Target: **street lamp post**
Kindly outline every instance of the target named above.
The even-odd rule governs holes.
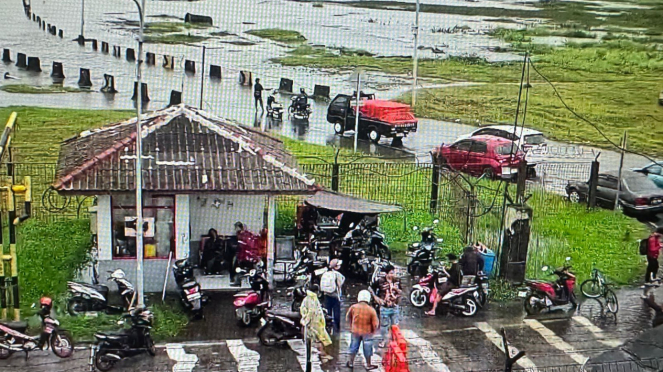
[[[418,80],[418,56],[419,22],[420,4],[419,0],[416,0],[415,28],[414,29],[414,40],[413,63],[413,77],[412,100],[412,107],[414,108],[416,105],[417,88]]]
[[[137,304],[138,308],[144,306],[144,284],[143,271],[144,249],[143,234],[142,185],[142,125],[141,121],[142,99],[142,77],[141,73],[144,33],[144,20],[145,0],[142,0],[140,5],[137,0],[133,0],[138,9],[140,22],[139,23],[138,52],[136,70],[137,89],[136,96],[136,159],[135,166],[136,208],[136,282]]]
[[[85,0],[81,0],[81,27],[80,36],[84,37],[84,27],[85,21],[84,23],[85,11]]]

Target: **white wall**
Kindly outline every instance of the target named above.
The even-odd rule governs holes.
[[[97,239],[99,259],[100,261],[105,260],[112,260],[112,241],[111,197],[108,195],[99,195],[97,198]]]
[[[227,196],[206,194],[201,196],[189,195],[189,207],[191,232],[190,241],[200,241],[201,235],[206,235],[211,227],[216,229],[220,235],[234,235],[234,223],[240,220],[250,232],[257,233],[264,227],[265,195],[233,195]],[[216,198],[219,202],[219,208],[213,206]]]
[[[175,218],[176,250],[176,259],[188,258],[190,249],[189,244],[190,237],[189,236],[190,212],[190,199],[189,195],[176,195],[175,202],[175,208],[176,214]]]

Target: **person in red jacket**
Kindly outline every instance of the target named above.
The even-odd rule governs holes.
[[[656,279],[659,267],[658,259],[660,251],[662,247],[663,231],[663,227],[658,227],[655,232],[654,232],[649,236],[648,243],[647,261],[648,263],[646,273],[646,283],[649,283]]]

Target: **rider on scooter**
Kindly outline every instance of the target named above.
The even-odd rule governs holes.
[[[43,323],[45,318],[49,317],[51,312],[52,306],[52,299],[48,297],[42,297],[40,300],[40,309],[38,313]],[[45,345],[47,348],[47,342],[50,334],[45,332],[45,326],[41,332],[39,341],[38,348],[44,350]]]
[[[436,295],[433,304],[433,308],[424,314],[431,316],[435,316],[437,307],[446,294],[448,294],[451,290],[459,287],[461,279],[461,270],[460,265],[458,262],[458,258],[454,253],[450,253],[446,256],[451,266],[447,269],[444,269],[448,275],[448,280],[444,283],[439,284],[437,276],[434,279]],[[437,272],[435,276],[439,275]]]
[[[272,104],[276,104],[278,103],[275,98],[275,97],[278,92],[276,89],[274,90],[273,90],[269,97],[267,99],[267,105],[268,109],[272,110]]]
[[[300,94],[297,96],[296,107],[298,111],[302,111],[306,110],[308,103],[308,96],[306,93],[304,88],[300,88]]]

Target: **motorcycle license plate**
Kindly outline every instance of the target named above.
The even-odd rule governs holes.
[[[193,293],[195,294],[188,295],[187,298],[189,301],[193,301],[201,298],[201,294],[199,293]]]
[[[518,297],[524,298],[527,297],[528,293],[527,291],[519,291],[518,293]]]
[[[444,277],[442,277],[438,279],[438,283],[446,283],[448,280],[448,278]]]

